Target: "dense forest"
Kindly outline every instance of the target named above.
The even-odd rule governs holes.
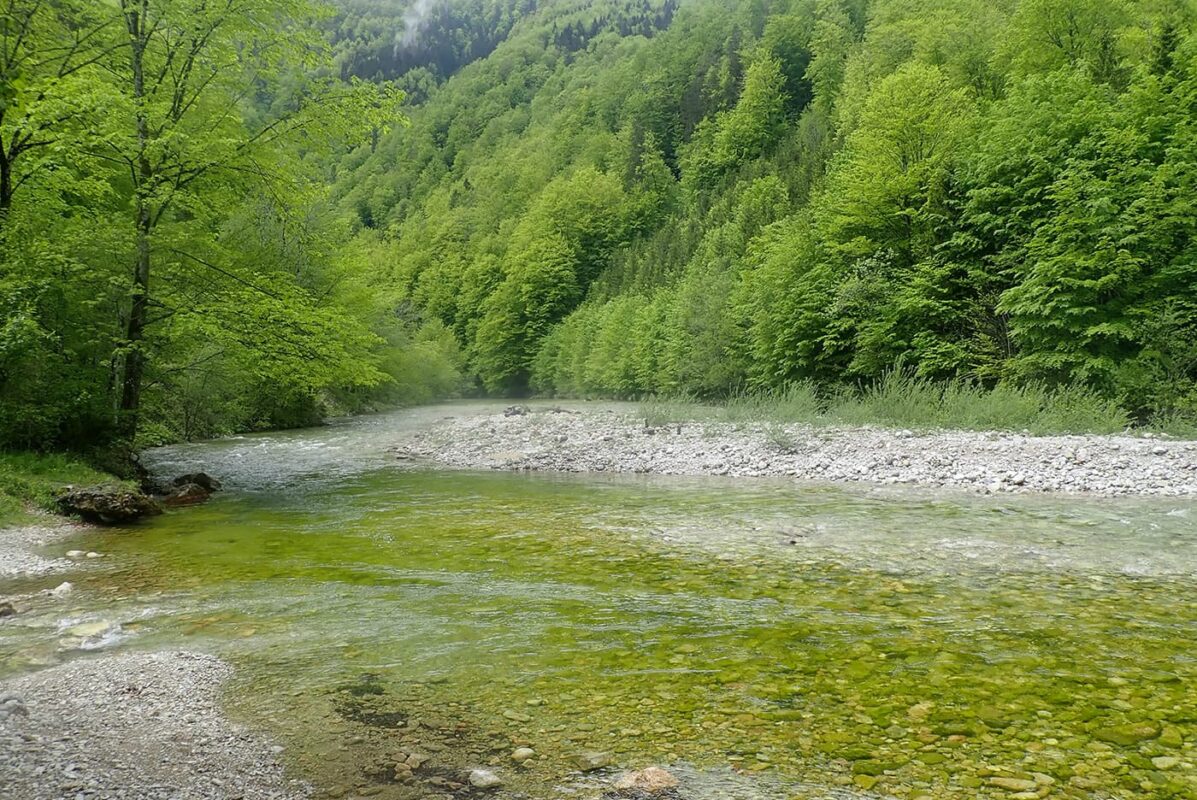
[[[901,370],[931,380],[1085,388],[1117,401],[1141,420],[1197,414],[1197,6],[1187,0],[345,0],[329,6],[303,0],[247,0],[227,8],[198,0],[10,0],[0,20],[0,309],[0,446],[45,447],[136,437],[144,443],[312,421],[322,413],[468,393],[633,397],[653,394],[716,397],[812,382],[830,393]]]

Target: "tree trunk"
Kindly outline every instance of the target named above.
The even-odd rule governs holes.
[[[12,163],[6,154],[0,154],[0,226],[7,221],[11,208],[14,191],[12,171]]]
[[[136,251],[133,269],[132,303],[126,329],[125,346],[126,351],[117,434],[127,443],[133,443],[138,429],[146,360],[144,348],[144,332],[147,324],[150,295],[151,254],[150,241],[153,224],[150,193],[153,179],[153,169],[148,156],[149,124],[144,105],[145,95],[144,66],[145,39],[144,34],[148,0],[141,0],[140,9],[125,12],[131,43],[130,65],[132,74],[138,141],[136,200]]]

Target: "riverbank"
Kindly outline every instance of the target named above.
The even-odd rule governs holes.
[[[92,526],[45,514],[29,516],[34,523],[0,528],[0,580],[19,577],[34,577],[64,572],[71,568],[73,562],[68,559],[44,555],[41,550],[64,540],[92,530]],[[0,601],[5,598],[0,592]]]
[[[151,800],[183,797],[220,799],[281,800],[308,797],[308,788],[285,777],[267,741],[226,720],[218,702],[224,685],[233,670],[215,657],[185,653],[155,653],[112,656],[73,662],[0,683],[0,784],[12,800],[57,800],[64,797],[90,796]]]
[[[398,457],[424,459],[449,467],[471,469],[792,478],[805,481],[864,483],[959,489],[989,493],[1030,492],[1127,496],[1197,497],[1197,442],[1123,435],[1050,436],[956,431],[921,432],[864,427],[834,427],[768,423],[686,422],[651,425],[644,414],[607,407],[574,405],[564,408],[540,406],[503,413],[451,416],[409,435],[397,448]]]
[[[112,485],[122,483],[117,477],[87,464],[78,458],[62,454],[20,453],[0,453],[0,527],[40,527],[45,516],[56,509],[56,499],[66,485],[83,486]]]
[[[57,800],[68,796],[151,800],[183,797],[218,800],[291,800],[310,796],[309,787],[288,779],[270,742],[229,721],[220,704],[222,689],[233,673],[231,666],[210,655],[179,652],[84,657],[0,682],[0,782],[4,797],[16,800]],[[9,616],[0,615],[0,625],[18,624],[30,607],[67,602],[71,594],[67,584],[51,593],[8,595],[4,582],[75,572],[106,554],[80,549],[58,558],[43,551],[95,531],[96,527],[30,510],[19,517],[34,522],[0,529],[0,606]]]

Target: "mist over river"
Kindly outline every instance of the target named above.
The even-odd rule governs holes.
[[[808,483],[789,479],[535,474],[444,469],[392,453],[405,432],[493,407],[459,404],[353,419],[321,428],[167,448],[146,454],[146,464],[163,477],[203,469],[226,484],[214,501],[131,528],[86,534],[86,548],[103,554],[65,577],[76,589],[66,602],[41,605],[0,628],[0,672],[12,675],[55,663],[121,651],[188,650],[216,654],[237,669],[225,705],[235,720],[273,735],[291,772],[313,783],[316,797],[601,797],[621,771],[658,765],[679,776],[681,798],[1197,798],[1197,505],[1190,500],[1005,495]],[[503,785],[483,790],[465,779],[476,768],[495,773]],[[17,580],[16,589],[31,593],[64,580],[63,576]]]

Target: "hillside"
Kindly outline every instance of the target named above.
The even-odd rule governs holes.
[[[488,392],[635,395],[650,393],[720,395],[810,379],[829,386],[871,380],[900,365],[926,378],[1089,386],[1142,415],[1193,410],[1197,363],[1197,252],[1193,237],[1195,57],[1192,5],[1182,2],[886,0],[761,2],[560,2],[527,10],[490,54],[456,72],[411,111],[412,124],[339,164],[335,195],[384,258],[389,282],[420,319],[449,327],[468,357],[468,369]]]
[[[227,8],[196,0],[146,0],[138,6],[14,0],[0,22],[0,450],[75,450],[142,445],[317,423],[328,416],[463,395],[723,398],[805,392],[826,406],[889,381],[968,397],[996,387],[1000,404],[1082,400],[1075,415],[1113,404],[1118,418],[1185,431],[1197,430],[1197,128],[1197,11],[1192,0],[262,0]],[[1010,428],[1026,412],[980,415]]]

